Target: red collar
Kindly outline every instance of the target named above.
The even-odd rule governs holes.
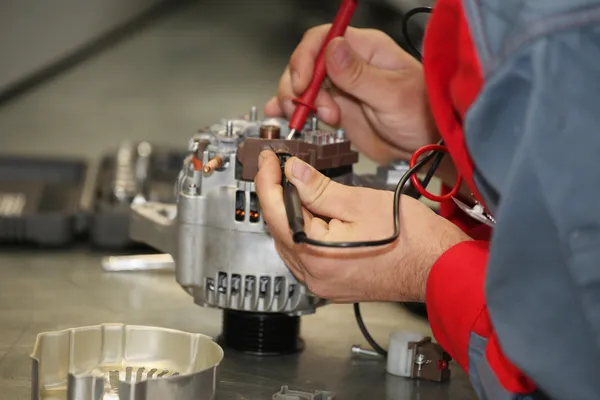
[[[484,204],[473,179],[474,164],[468,152],[463,132],[463,121],[466,113],[476,98],[483,85],[483,77],[476,51],[471,38],[467,21],[460,0],[438,0],[430,19],[424,43],[424,55],[423,60],[426,84],[431,107],[436,123],[458,171],[478,201]]]

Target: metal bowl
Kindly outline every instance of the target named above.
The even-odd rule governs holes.
[[[96,326],[83,327],[39,334],[31,357],[33,361],[32,400],[144,400],[214,400],[218,383],[218,368],[224,356],[223,349],[208,336],[161,328],[115,324],[104,324]]]

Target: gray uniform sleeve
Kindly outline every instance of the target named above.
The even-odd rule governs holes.
[[[485,26],[485,43],[479,40],[486,80],[485,87],[465,119],[465,137],[476,166],[475,181],[497,221],[492,240],[486,282],[486,296],[491,319],[505,354],[513,363],[536,382],[542,391],[555,400],[600,400],[600,382],[598,368],[600,357],[600,1],[491,1],[485,1],[475,25]],[[543,11],[545,6],[553,8],[544,18],[534,19],[536,8]],[[514,32],[509,34],[506,27],[511,21]]]

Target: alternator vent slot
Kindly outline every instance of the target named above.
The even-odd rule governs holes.
[[[245,220],[246,212],[246,199],[245,192],[240,190],[238,190],[237,192],[236,190],[235,209],[235,220],[240,222]]]
[[[283,276],[263,276],[232,274],[220,271],[216,276],[205,279],[205,290],[207,303],[212,306],[224,308],[231,308],[242,311],[284,312],[288,306],[295,293],[296,285],[287,281]]]
[[[260,210],[258,197],[256,193],[254,192],[250,192],[250,204],[249,217],[251,223],[256,223],[260,221]]]

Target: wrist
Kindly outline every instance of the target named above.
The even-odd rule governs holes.
[[[435,230],[437,233],[437,239],[424,248],[427,253],[418,259],[421,259],[419,269],[420,273],[418,275],[419,278],[417,283],[413,301],[422,302],[426,301],[427,284],[429,277],[434,266],[445,254],[456,246],[466,242],[475,240],[469,236],[456,226],[443,218],[439,216],[440,222],[440,226]]]

